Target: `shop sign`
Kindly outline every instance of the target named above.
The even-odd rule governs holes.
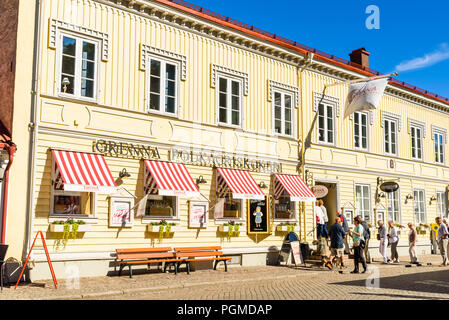
[[[270,219],[269,215],[270,213],[268,201],[267,197],[263,200],[249,200],[247,222],[248,229],[248,233],[261,233],[265,234],[270,233],[269,225]]]
[[[328,193],[328,188],[322,185],[316,185],[312,187],[311,188],[312,192],[315,194],[316,198],[321,198],[325,197]]]
[[[239,169],[247,170],[255,172],[270,173],[282,173],[282,164],[276,162],[239,156],[233,156],[228,154],[224,154],[220,152],[215,152],[211,151],[207,152],[203,151],[197,151],[175,148],[170,149],[170,160],[186,164],[201,166],[217,167]]]
[[[110,208],[109,227],[132,227],[133,223],[133,215],[134,199],[130,197],[116,197],[114,196],[110,198]]]
[[[189,228],[205,228],[207,227],[208,217],[208,202],[206,201],[191,201],[190,203],[189,220]]]
[[[160,155],[157,147],[149,146],[141,144],[137,144],[105,140],[96,140],[93,144],[93,151],[98,152],[107,156],[125,158],[142,159],[140,158],[151,159],[160,159]]]

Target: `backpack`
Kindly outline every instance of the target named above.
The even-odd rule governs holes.
[[[365,240],[370,239],[370,231],[368,226],[366,222],[364,221],[363,220],[362,225],[364,229],[363,236]]]

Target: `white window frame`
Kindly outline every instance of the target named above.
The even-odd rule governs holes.
[[[363,220],[371,222],[372,219],[371,212],[372,205],[371,200],[371,185],[366,183],[356,183],[354,187],[355,203],[356,204],[355,208],[356,216],[361,215]],[[357,197],[357,187],[361,187],[362,193],[362,200],[367,198],[368,200],[368,208],[363,208],[363,211],[368,211],[368,218],[367,220],[365,216],[362,212],[358,211],[361,210],[357,208],[357,203],[359,203],[362,207],[364,202],[359,200]],[[367,197],[366,196],[363,191],[367,186],[368,192]]]
[[[426,196],[425,189],[415,188],[413,189],[414,195],[414,220],[416,225],[418,225],[421,223],[426,223],[427,218],[426,209]],[[423,197],[422,202],[424,206],[424,212],[419,212],[419,219],[417,219],[416,204],[417,200],[415,196],[415,192],[419,192],[418,193],[422,192]],[[421,214],[423,215],[423,219],[421,219]],[[419,205],[418,203],[418,207],[419,209]]]
[[[398,154],[398,125],[397,121],[390,119],[385,119],[383,120],[384,132],[384,151],[386,155],[395,156],[399,155]],[[395,136],[395,153],[391,152],[392,146],[392,140],[391,142],[392,132],[391,127],[393,122],[395,126],[394,134]],[[386,130],[388,126],[389,134],[389,141],[386,140]],[[389,149],[387,152],[386,145],[388,142]]]
[[[370,114],[367,112],[354,112],[354,114],[352,114],[353,122],[353,134],[354,140],[353,138],[354,149],[358,150],[367,151],[369,150],[369,138]],[[362,148],[362,137],[363,139],[362,132],[362,125],[361,121],[359,121],[359,143],[360,147],[356,147],[356,142],[355,129],[357,125],[356,122],[356,118],[357,114],[359,116],[359,120],[363,119],[362,118],[362,116],[366,116],[366,148]]]
[[[424,151],[423,144],[424,139],[423,138],[423,132],[424,134],[422,127],[418,126],[411,125],[410,129],[411,143],[411,158],[415,160],[420,160],[422,161],[424,157],[423,152]],[[421,157],[417,157],[418,151],[418,139],[420,142],[420,151]],[[418,129],[420,132],[420,139],[416,138],[416,133]],[[414,158],[413,153],[413,149],[415,149],[416,156]],[[413,132],[415,132],[415,136],[414,138]]]
[[[182,62],[178,60],[151,54],[147,54],[146,59],[146,73],[145,94],[146,100],[145,107],[147,113],[157,114],[172,117],[179,117],[179,112],[180,108],[178,104],[180,96],[180,87],[181,81],[180,74],[182,66]],[[177,66],[176,67],[175,86],[176,84],[175,93],[175,112],[173,113],[165,111],[165,81],[166,83],[165,72],[167,63]],[[155,60],[160,62],[161,64],[160,83],[161,87],[164,86],[160,91],[160,101],[159,110],[155,110],[150,108],[150,99],[151,91],[150,93],[151,73],[151,60]]]
[[[400,188],[398,188],[398,190],[392,193],[386,193],[386,198],[387,204],[386,209],[386,213],[388,220],[393,220],[393,222],[400,223],[401,223],[402,218],[401,215],[401,195]],[[394,214],[395,216],[395,210],[393,210],[393,219],[390,218],[390,212],[389,208],[388,201],[390,201],[389,196],[389,194],[393,194],[395,193],[397,192],[398,199],[397,200],[398,207],[397,210],[398,218],[396,221]],[[394,204],[392,204],[392,207],[394,207]]]
[[[58,96],[61,97],[86,101],[91,102],[96,102],[99,95],[99,79],[101,61],[99,53],[102,47],[101,45],[101,41],[96,38],[81,34],[64,30],[59,30],[58,28],[56,39],[57,39],[56,58],[56,64],[55,87]],[[77,44],[76,47],[75,57],[74,92],[73,94],[63,92],[61,88],[62,86],[61,80],[62,70],[63,46],[63,38],[65,37],[74,38]],[[95,71],[94,80],[93,97],[86,97],[81,95],[81,75],[82,53],[82,45],[77,45],[84,41],[95,45],[95,56],[94,60],[95,64],[94,73]]]
[[[436,192],[437,198],[437,216],[443,217],[444,218],[448,218],[449,216],[448,209],[447,211],[448,198],[447,200],[448,195],[447,192],[443,191],[438,191]]]
[[[272,209],[271,207],[273,220],[275,222],[284,222],[289,221],[294,222],[298,222],[297,206],[297,202],[296,201],[292,201],[290,200],[292,206],[292,210],[294,214],[292,218],[276,218],[275,201],[275,200],[273,197],[271,201],[272,205]]]
[[[317,122],[316,126],[317,128],[316,135],[317,133],[317,137],[316,139],[318,144],[320,144],[334,146],[336,145],[336,112],[336,108],[333,104],[323,101],[318,104],[316,109],[317,115]],[[323,104],[325,113],[324,118],[325,119],[324,123],[325,141],[323,141],[319,140],[319,133],[320,129],[319,124],[319,106]],[[328,139],[328,124],[327,119],[329,118],[328,116],[327,107],[331,107],[332,109],[332,119],[333,127],[332,136],[333,142],[329,142]]]
[[[432,125],[432,140],[434,140],[433,145],[433,158],[435,163],[444,165],[446,162],[446,152],[447,134],[447,130],[443,128],[435,126]],[[437,154],[437,151],[435,150],[435,146],[436,142],[438,146],[438,162],[435,158]],[[439,161],[441,153],[439,151],[440,147],[442,147],[442,154],[443,162]],[[439,140],[441,139],[435,139],[435,136],[439,137],[440,135],[441,137],[442,142],[440,145]]]
[[[97,220],[97,192],[85,192],[92,194],[91,205],[91,214],[80,214],[76,215],[60,214],[54,214],[54,197],[59,195],[74,196],[80,196],[82,192],[73,191],[55,190],[56,177],[57,179],[55,168],[56,168],[56,164],[54,159],[52,159],[51,183],[50,198],[50,211],[49,216],[50,222],[57,221],[57,220],[66,219],[70,217],[74,218],[76,220],[80,219],[81,220]]]
[[[167,197],[174,197],[175,199],[175,215],[170,217],[171,216],[154,216],[146,215],[142,216],[142,222],[147,223],[154,222],[158,222],[161,220],[165,220],[168,222],[178,222],[180,221],[179,212],[179,197],[177,196],[164,196]],[[147,199],[147,201],[149,200],[156,199],[161,197],[161,195],[149,195]]]
[[[273,135],[286,137],[290,138],[294,137],[295,127],[295,105],[294,107],[295,101],[295,97],[294,93],[276,89],[273,90],[272,107],[272,116],[273,122],[272,120]],[[285,134],[285,96],[289,95],[291,99],[291,121],[290,119],[291,125],[291,134]],[[276,103],[275,97],[276,93],[281,95],[281,133],[276,132],[275,124],[276,120],[275,115],[275,107],[276,109],[275,101]]]
[[[216,90],[216,120],[218,125],[221,126],[235,128],[243,128],[243,98],[244,82],[242,78],[232,76],[225,74],[219,73],[215,76],[217,77]],[[232,81],[239,82],[239,125],[232,124]],[[226,94],[227,104],[227,113],[226,117],[228,122],[221,122],[220,119],[220,78],[227,79],[227,90]]]

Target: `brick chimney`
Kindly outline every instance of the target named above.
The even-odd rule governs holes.
[[[349,54],[350,57],[350,61],[367,68],[369,68],[369,57],[370,53],[365,50],[365,48],[358,48],[360,49],[353,50],[352,53]]]

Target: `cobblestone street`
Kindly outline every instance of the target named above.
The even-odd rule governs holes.
[[[59,289],[54,289],[52,281],[38,281],[30,285],[21,285],[16,289],[6,287],[1,294],[2,299],[12,300],[23,299],[98,299],[141,300],[150,299],[173,300],[293,300],[337,299],[342,300],[365,299],[369,300],[414,299],[449,299],[449,267],[439,267],[441,256],[422,256],[423,267],[405,267],[405,262],[395,265],[382,265],[376,262],[370,265],[376,268],[373,272],[365,274],[350,274],[352,259],[343,274],[318,267],[308,268],[292,268],[281,266],[241,267],[231,267],[228,272],[208,270],[197,270],[188,275],[183,271],[176,276],[172,273],[149,272],[134,275],[131,280],[127,275],[120,277],[115,276],[107,277],[85,278],[80,279],[78,289],[72,288],[75,283],[63,279],[59,279]],[[377,284],[375,278],[376,274],[380,276]],[[429,261],[433,265],[426,265]]]

